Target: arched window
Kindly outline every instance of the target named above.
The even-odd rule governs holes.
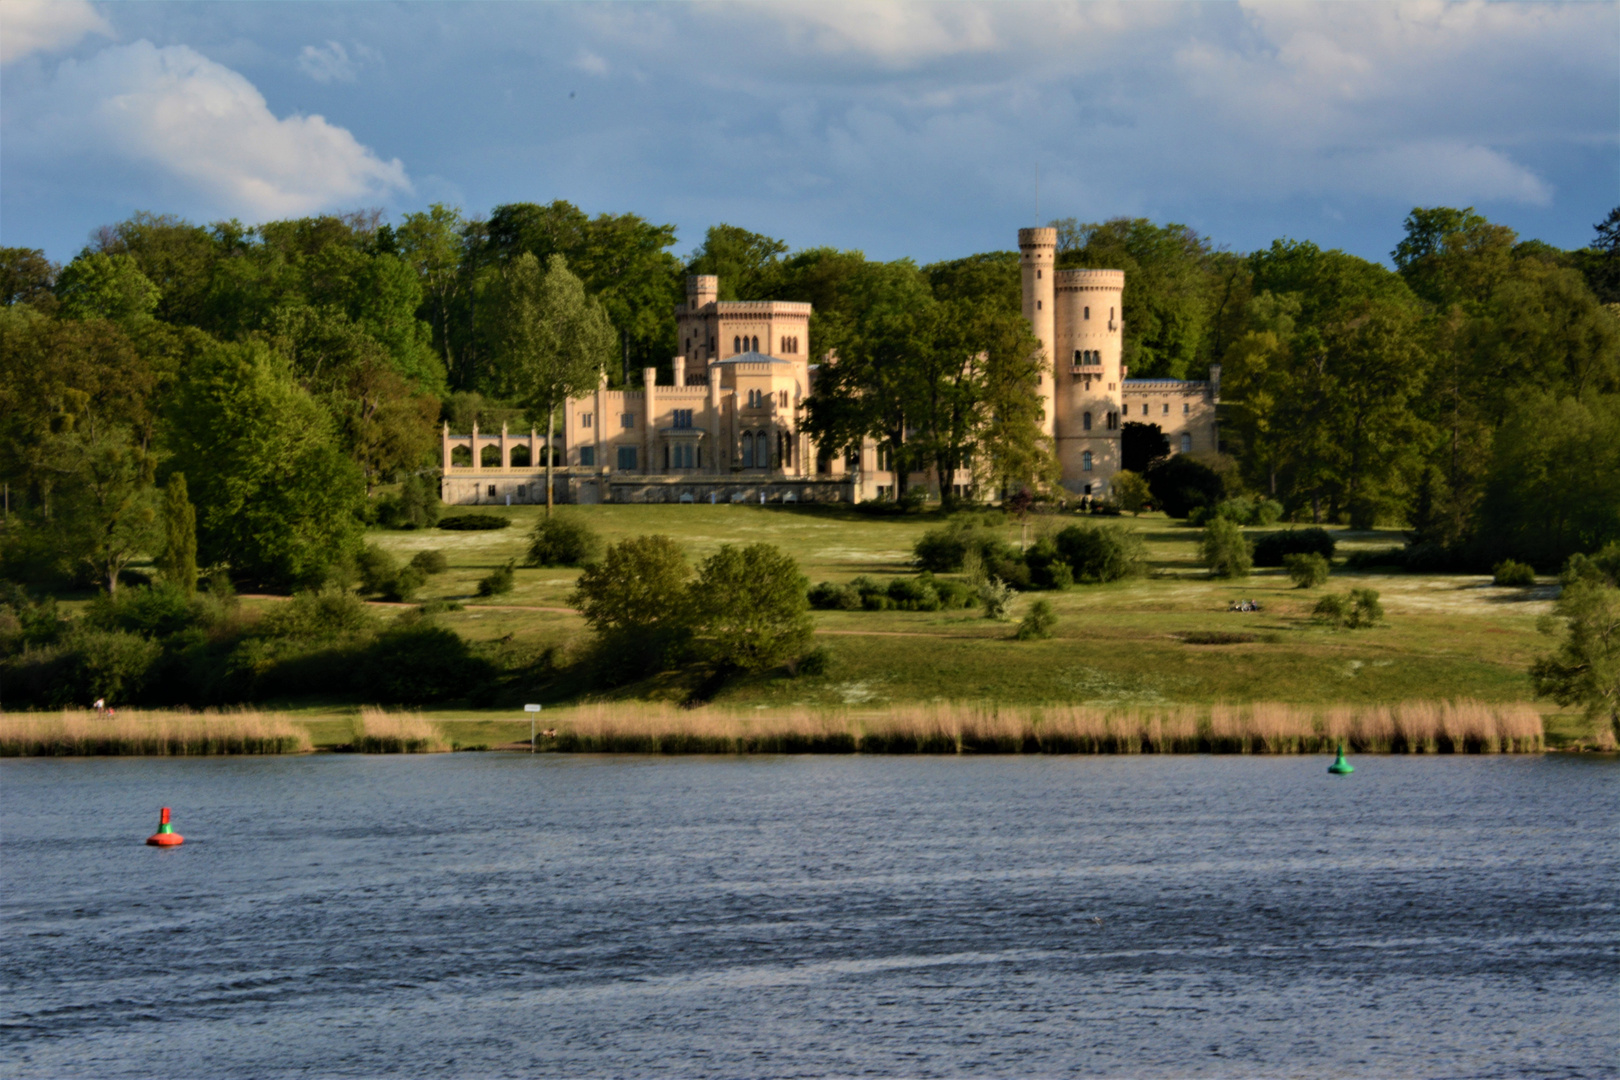
[[[1089,432],[1092,428],[1092,416],[1091,412],[1087,411],[1082,414],[1082,429]]]
[[[742,436],[741,442],[742,462],[742,468],[752,468],[754,463],[754,441],[751,434],[745,432]]]
[[[759,340],[757,336],[752,337],[751,351],[758,352],[760,347]]]
[[[1082,471],[1088,472],[1093,470],[1093,464],[1092,453],[1089,451],[1082,452]]]
[[[1192,437],[1190,433],[1182,433],[1180,440],[1180,449],[1182,453],[1189,453],[1192,449]]]
[[[742,344],[742,340],[740,336],[734,336],[734,340],[733,349],[734,353],[739,353],[743,351]]]

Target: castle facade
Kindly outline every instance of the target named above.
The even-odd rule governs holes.
[[[856,502],[893,495],[899,482],[873,440],[849,456],[822,457],[802,427],[805,400],[814,388],[808,302],[719,300],[717,277],[689,276],[686,301],[674,311],[681,354],[673,358],[671,384],[659,385],[656,368],[644,368],[642,390],[609,390],[604,377],[594,392],[570,400],[563,411],[561,445],[550,449],[539,433],[442,432],[441,499],[455,505],[545,503],[545,454],[554,454],[554,500],[565,503],[632,502]],[[1019,230],[1023,309],[1047,360],[1040,378],[1044,430],[1055,446],[1065,488],[1074,494],[1105,497],[1120,463],[1122,424],[1134,420],[1155,425],[1167,436],[1172,454],[1216,449],[1219,366],[1213,366],[1209,382],[1128,379],[1122,358],[1123,271],[1055,269],[1056,229]],[[907,481],[940,495],[936,476],[915,472]],[[950,495],[988,495],[970,483]]]

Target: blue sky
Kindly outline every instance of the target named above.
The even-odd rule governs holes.
[[[394,217],[441,200],[476,216],[503,202],[568,199],[589,212],[631,212],[678,226],[683,255],[718,221],[782,237],[795,247],[829,245],[924,262],[1012,246],[1021,225],[1040,218],[1138,216],[1185,223],[1240,252],[1287,235],[1385,260],[1413,205],[1474,205],[1493,219],[1562,247],[1582,246],[1620,196],[1620,4],[1084,4],[180,3],[102,4],[8,0],[0,6],[0,242],[70,259],[93,229],[144,208],[205,222],[232,216],[247,222],[378,205]]]

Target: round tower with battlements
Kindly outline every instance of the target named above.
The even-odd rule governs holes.
[[[1052,437],[1056,434],[1055,365],[1054,280],[1057,234],[1056,229],[1049,227],[1021,228],[1018,233],[1022,286],[1022,310],[1042,348],[1044,370],[1041,375],[1039,387],[1043,403],[1042,426],[1045,434]]]
[[[1068,269],[1055,272],[1054,358],[1056,383],[1056,446],[1065,488],[1080,494],[1107,495],[1112,475],[1120,468],[1122,393],[1125,373],[1122,367],[1123,338],[1122,301],[1125,272],[1107,269]]]

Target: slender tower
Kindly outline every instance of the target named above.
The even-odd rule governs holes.
[[[1018,235],[1021,258],[1022,292],[1022,310],[1042,348],[1043,369],[1039,386],[1043,407],[1042,428],[1045,435],[1054,436],[1056,415],[1054,391],[1054,279],[1056,228],[1020,228]]]

